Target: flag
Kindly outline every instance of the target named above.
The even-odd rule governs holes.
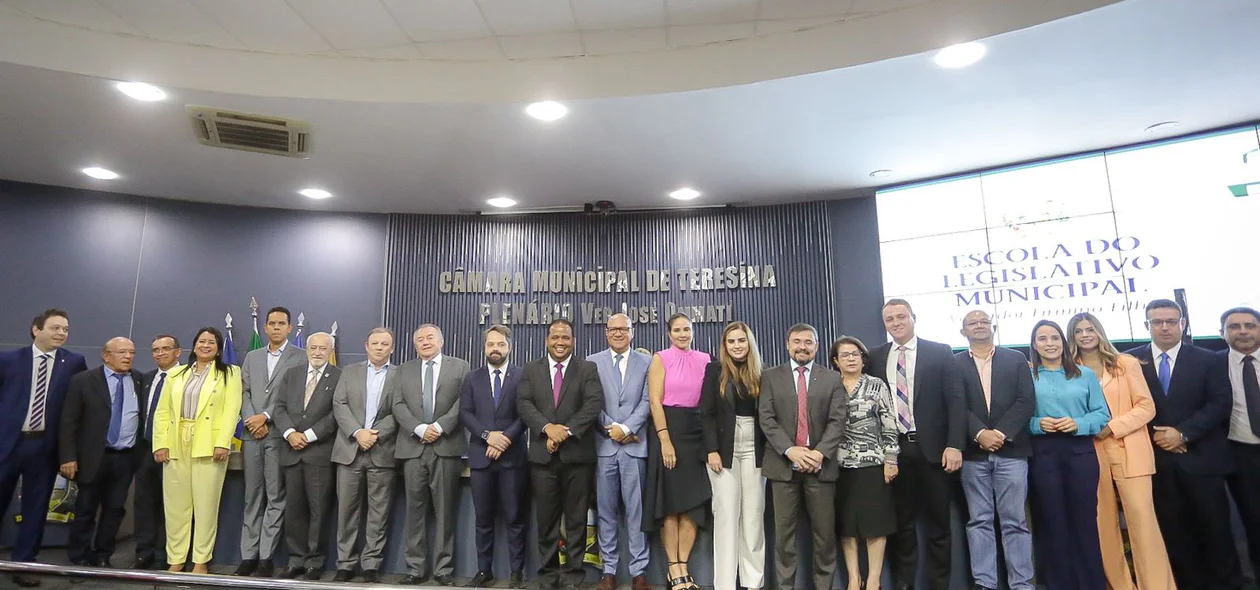
[[[250,351],[264,347],[258,328],[258,314],[256,301],[251,297],[251,303],[253,326],[253,333],[248,351]]]
[[[304,313],[299,312],[296,335],[294,339],[294,343],[296,347],[301,348],[305,347],[303,332],[305,320]]]
[[[337,366],[337,358],[338,342],[337,338],[338,324],[335,320],[331,327],[330,334],[332,341],[332,350],[328,361],[332,366]]]
[[[224,334],[224,343],[223,362],[227,365],[239,365],[238,357],[234,347],[232,317],[230,313],[225,316],[226,328]],[[239,420],[233,437],[231,449],[232,452],[240,452],[242,444],[243,422]]]

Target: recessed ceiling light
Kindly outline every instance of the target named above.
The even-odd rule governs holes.
[[[690,200],[699,197],[701,193],[689,187],[684,187],[668,193],[670,197],[679,200]]]
[[[527,106],[525,110],[528,115],[540,120],[549,122],[557,120],[567,115],[568,109],[565,105],[554,101],[543,101],[533,103]]]
[[[82,169],[82,173],[93,178],[103,180],[113,180],[119,178],[119,174],[113,171],[99,167],[90,167]]]
[[[508,208],[516,205],[517,201],[505,196],[500,196],[486,200],[487,204],[499,208]]]
[[[1148,126],[1145,130],[1146,133],[1151,134],[1163,133],[1171,131],[1179,127],[1179,122],[1175,121],[1164,121]]]
[[[893,173],[893,171],[888,169],[879,169],[881,170],[876,170],[869,173],[869,176],[876,178],[882,178],[891,176]]]
[[[156,101],[163,100],[167,95],[162,89],[147,83],[137,82],[120,82],[116,84],[117,89],[132,98],[142,101]]]
[[[940,67],[953,69],[965,67],[974,64],[985,56],[987,49],[985,45],[978,42],[969,42],[949,46],[938,51],[934,58],[935,63]]]
[[[311,199],[325,199],[329,198],[333,195],[326,190],[315,188],[307,188],[299,191],[300,194]]]

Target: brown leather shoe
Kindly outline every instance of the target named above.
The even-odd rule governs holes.
[[[604,574],[601,579],[596,588],[596,590],[615,590],[617,586],[617,580],[615,575]]]
[[[645,576],[641,575],[635,576],[632,580],[632,590],[650,590],[649,584]]]

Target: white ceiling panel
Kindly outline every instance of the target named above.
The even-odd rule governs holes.
[[[606,55],[664,50],[669,48],[667,35],[664,27],[638,29],[597,31],[588,31],[583,33],[583,38],[586,49],[588,55]]]
[[[249,48],[254,50],[274,52],[312,53],[334,48],[282,0],[190,0],[204,13],[224,28]]]
[[[673,47],[693,47],[708,44],[752,37],[755,33],[755,23],[751,22],[739,23],[702,25],[672,26],[668,28],[669,43]]]
[[[578,27],[584,31],[618,29],[628,29],[665,26],[665,0],[616,0],[611,2],[607,0],[571,0]]]
[[[855,13],[870,12],[884,12],[894,10],[899,10],[936,2],[941,0],[852,0],[852,6],[850,11]]]
[[[397,46],[410,43],[411,39],[403,31],[390,13],[379,3],[373,0],[360,0],[353,2],[342,0],[286,0],[290,7],[336,49],[349,49]]]
[[[851,0],[773,0],[761,2],[758,19],[808,18],[845,15],[850,12]]]
[[[577,31],[577,27],[569,0],[476,0],[487,22],[496,35],[503,36],[552,34]]]
[[[105,7],[149,36],[157,39],[237,49],[246,48],[221,26],[201,12],[186,0],[174,0],[158,2],[147,0],[97,0]]]
[[[505,58],[504,52],[500,47],[498,40],[488,37],[484,38],[422,43],[416,45],[426,58],[442,60],[473,61],[486,61],[501,60]]]
[[[381,59],[396,59],[400,60],[419,59],[424,57],[423,53],[413,44],[406,44],[389,47],[381,47],[350,49],[344,49],[337,52],[338,54],[348,57],[355,57]]]
[[[580,33],[563,33],[561,34],[502,37],[498,39],[505,53],[509,59],[531,59],[569,57],[583,55],[584,51]]]
[[[667,0],[666,10],[668,25],[716,24],[754,21],[757,17],[759,0]]]
[[[844,20],[844,17],[829,17],[794,19],[761,20],[756,23],[756,35],[761,36],[795,32],[833,25]]]
[[[12,0],[11,5],[31,16],[57,22],[101,31],[142,35],[143,31],[128,23],[108,9],[94,0]]]
[[[476,3],[471,0],[382,0],[383,4],[396,19],[405,31],[413,40],[421,42],[487,38],[492,36],[492,32],[486,23]]]

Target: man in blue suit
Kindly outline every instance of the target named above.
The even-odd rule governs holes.
[[[605,330],[609,349],[590,355],[586,359],[596,364],[603,391],[604,408],[599,417],[601,428],[597,433],[597,466],[598,540],[603,562],[603,574],[596,590],[613,590],[617,587],[619,506],[625,507],[630,559],[628,564],[633,590],[647,590],[648,583],[645,577],[649,556],[646,534],[642,532],[642,490],[647,452],[646,439],[643,429],[650,412],[647,383],[651,356],[630,349],[634,334],[627,314],[615,314],[608,319]]]
[[[516,410],[516,390],[523,374],[519,368],[507,366],[511,348],[511,329],[502,325],[495,325],[484,331],[483,340],[486,365],[466,375],[462,383],[459,420],[470,434],[467,452],[475,515],[478,572],[468,585],[472,588],[493,585],[493,555],[496,519],[501,516],[505,522],[509,544],[510,588],[525,588],[523,576],[528,518],[526,492],[529,479],[525,427]]]
[[[33,346],[0,353],[0,511],[9,506],[19,478],[22,482],[21,514],[22,519],[12,553],[12,561],[34,562],[41,545],[49,501],[59,468],[58,445],[62,409],[72,376],[87,369],[84,356],[62,349],[69,335],[68,314],[63,310],[49,309],[34,318],[31,325]],[[14,576],[14,582],[23,587],[40,586],[40,579],[24,576]]]
[[[1236,590],[1243,584],[1238,554],[1233,540],[1225,478],[1234,468],[1227,436],[1233,402],[1225,358],[1183,341],[1185,322],[1180,306],[1172,300],[1156,299],[1146,305],[1146,321],[1153,343],[1127,351],[1138,359],[1157,409],[1151,424],[1156,471],[1152,481],[1155,510],[1177,587],[1198,590]]]

